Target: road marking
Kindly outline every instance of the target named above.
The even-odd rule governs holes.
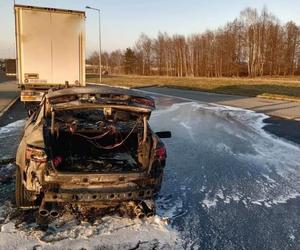
[[[6,112],[7,110],[8,112],[8,108],[9,109],[18,101],[20,97],[19,96],[17,97],[4,108],[0,113],[0,117],[2,117]]]

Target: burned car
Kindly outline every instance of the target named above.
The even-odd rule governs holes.
[[[151,113],[155,108],[154,99],[132,90],[101,86],[102,87],[82,87],[68,88],[49,92],[42,100],[37,111],[29,118],[25,126],[24,134],[18,149],[16,160],[17,165],[16,178],[16,203],[19,208],[39,207],[39,215],[55,217],[59,215],[57,207],[67,204],[74,206],[91,207],[96,208],[131,207],[136,215],[142,217],[147,209],[149,213],[153,213],[153,199],[158,193],[161,186],[166,159],[166,149],[160,138],[167,138],[172,135],[167,131],[154,133],[148,123]]]

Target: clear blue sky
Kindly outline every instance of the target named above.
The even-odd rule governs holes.
[[[300,26],[300,0],[16,0],[16,4],[21,4],[62,8],[79,10],[83,10],[86,5],[102,9],[102,44],[103,50],[111,51],[118,48],[123,49],[134,44],[142,31],[151,37],[155,37],[159,31],[165,31],[170,34],[178,33],[186,35],[199,32],[203,32],[207,29],[214,29],[239,16],[240,11],[247,7],[258,8],[260,11],[264,5],[283,22],[292,20]],[[14,44],[14,27],[13,0],[0,0],[0,15],[1,19],[0,28],[0,58],[7,57],[14,57],[15,53]],[[97,49],[98,35],[98,31],[97,27],[98,21],[96,13],[89,10],[86,11],[87,54]]]

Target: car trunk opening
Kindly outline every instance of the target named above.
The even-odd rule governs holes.
[[[149,165],[149,157],[151,149],[152,140],[148,133],[148,127],[147,118],[149,114],[134,112],[115,108],[107,107],[92,109],[73,109],[57,111],[53,111],[51,116],[47,120],[47,128],[45,132],[45,141],[49,150],[48,154],[53,166],[57,171],[66,172],[108,173],[115,172],[135,172],[145,170]]]

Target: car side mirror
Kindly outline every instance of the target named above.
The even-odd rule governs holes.
[[[154,133],[160,138],[171,138],[171,136],[172,136],[170,131],[162,131]]]

